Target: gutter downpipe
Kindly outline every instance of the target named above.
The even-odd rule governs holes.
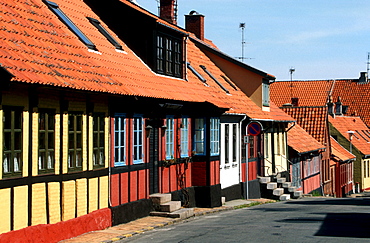
[[[239,180],[242,181],[242,175],[241,171],[242,165],[241,167],[242,163],[242,155],[240,152],[239,154],[240,167],[239,172]],[[238,133],[242,135],[242,123],[246,120],[247,116],[245,114],[244,116],[240,122],[239,123],[240,132]],[[246,199],[248,199],[248,195],[247,190],[248,192],[248,186],[245,187],[246,195]],[[242,146],[246,146],[248,145],[241,144],[240,147],[239,151],[242,151]],[[247,150],[246,148],[246,153],[248,153]],[[246,178],[248,178],[247,175],[246,173]],[[241,141],[241,139],[238,140]],[[247,164],[246,165],[247,167]]]

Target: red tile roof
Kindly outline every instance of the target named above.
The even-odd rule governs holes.
[[[327,126],[327,107],[286,107],[281,109],[283,110],[295,119],[300,126],[319,142],[322,144],[326,144]]]
[[[353,146],[357,148],[359,150],[365,155],[370,155],[370,131],[366,125],[361,119],[360,117],[355,117],[337,116],[334,118],[330,116],[329,117],[329,121],[335,128],[337,130],[349,141],[349,136],[348,131],[354,131],[355,133],[353,134],[352,141]]]
[[[91,52],[48,8],[41,0],[28,1],[18,0],[0,2],[0,26],[0,64],[14,76],[13,81],[28,83],[34,83],[75,89],[110,93],[114,94],[140,96],[197,102],[209,102],[224,109],[229,107],[223,100],[227,95],[212,92],[200,82],[189,82],[185,80],[160,76],[152,72],[123,42],[116,38],[123,47],[126,53],[117,52],[111,44],[85,17],[90,17],[100,20],[82,0],[67,1],[55,0],[61,9],[96,46],[100,53]],[[103,26],[114,36],[107,26],[101,21]]]
[[[341,162],[345,162],[349,160],[352,160],[356,159],[356,156],[351,153],[343,147],[332,137],[330,138],[331,144],[331,150],[333,159],[337,160]]]
[[[325,149],[325,147],[305,131],[302,127],[297,124],[291,128],[288,132],[288,145],[293,149],[299,153],[303,153],[320,150],[321,149]]]
[[[280,107],[288,103],[292,104],[291,98],[299,98],[298,103],[299,106],[322,106],[326,105],[329,93],[333,86],[333,80],[327,80],[325,81],[279,81],[275,82],[270,85],[270,94],[271,100],[277,104]]]

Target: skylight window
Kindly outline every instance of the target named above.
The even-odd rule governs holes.
[[[55,3],[50,1],[44,0],[44,1],[47,5],[60,19],[84,44],[89,48],[95,50],[97,50],[96,47],[87,37],[64,13],[59,7],[58,4]]]
[[[122,47],[112,36],[101,24],[100,21],[97,20],[93,18],[87,17],[88,20],[98,29],[100,33],[104,35],[111,44],[115,46],[116,49],[122,50]]]
[[[218,84],[220,88],[224,90],[225,92],[229,94],[229,92],[216,78],[209,72],[205,66],[201,65],[200,66],[209,76],[211,78]]]
[[[190,63],[187,63],[187,66],[193,73],[195,75],[204,83],[206,84],[206,79],[193,68]]]
[[[235,88],[233,89],[237,91],[238,90],[236,86],[234,85],[232,81],[231,81],[225,76],[221,75],[222,78],[233,88]]]

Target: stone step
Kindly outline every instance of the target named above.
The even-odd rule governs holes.
[[[154,211],[150,213],[150,216],[166,217],[175,218],[185,219],[194,216],[194,209],[192,208],[182,208],[173,212],[162,212]]]
[[[297,188],[295,187],[288,187],[288,191],[291,192],[295,192]]]
[[[293,198],[299,198],[303,196],[303,191],[294,191]]]
[[[271,178],[269,177],[261,177],[260,176],[259,181],[261,184],[266,184],[271,182]]]
[[[277,183],[275,182],[271,182],[267,183],[267,189],[269,190],[273,190],[277,188]]]
[[[273,195],[276,196],[280,196],[284,194],[284,189],[282,188],[277,188],[273,190]]]
[[[281,184],[286,182],[286,178],[277,178],[277,183],[281,183]]]
[[[282,184],[283,189],[284,188],[288,188],[291,187],[291,182],[285,182],[283,183]]]
[[[171,201],[160,205],[159,210],[159,211],[164,212],[173,212],[180,209],[181,207],[181,201]]]
[[[290,200],[290,194],[282,194],[281,196],[280,194],[279,200],[281,201],[285,201]]]
[[[164,194],[156,193],[158,194],[154,194],[150,195],[150,197],[154,205],[157,206],[161,204],[163,204],[171,201],[172,199],[172,198],[171,194],[167,193],[168,194]]]

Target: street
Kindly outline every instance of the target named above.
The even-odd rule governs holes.
[[[153,243],[160,242],[267,242],[370,242],[370,198],[304,198],[306,199],[293,200],[286,202],[281,202],[266,204],[198,217],[184,221],[184,222],[150,231],[131,238],[124,239],[118,242],[149,242]]]

